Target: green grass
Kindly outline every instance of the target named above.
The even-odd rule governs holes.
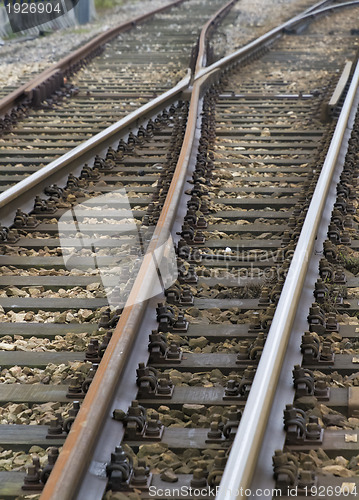
[[[121,6],[125,3],[127,3],[126,0],[95,0],[95,7],[97,11],[101,11],[113,8],[117,6]]]
[[[343,253],[339,253],[339,259],[345,268],[345,269],[349,271],[355,276],[359,273],[359,257],[357,257],[353,255],[344,255]]]

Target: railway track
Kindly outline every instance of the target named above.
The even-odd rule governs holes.
[[[202,31],[192,90],[182,93],[189,85],[185,81],[51,165],[47,172],[40,171],[4,193],[0,200],[4,221],[13,216],[15,206],[22,206],[10,231],[3,229],[1,295],[3,337],[0,342],[2,371],[0,444],[10,469],[27,468],[24,491],[37,492],[49,476],[41,498],[79,498],[100,498],[105,490],[130,492],[134,498],[161,497],[165,488],[176,498],[176,487],[208,489],[228,480],[228,484],[250,486],[259,445],[254,442],[253,454],[242,477],[233,466],[246,420],[255,399],[254,387],[262,382],[254,374],[261,369],[273,336],[271,325],[277,321],[276,305],[281,308],[286,273],[292,270],[291,260],[301,229],[308,225],[307,211],[322,167],[331,151],[336,118],[324,121],[326,114],[340,111],[346,96],[355,95],[357,35],[348,23],[348,10],[339,10],[315,23],[302,32],[299,18],[207,68],[203,67],[212,59],[204,55],[206,35]],[[298,464],[294,481],[293,457],[280,454],[279,488],[296,487],[301,478]],[[14,470],[0,473],[2,498],[19,495],[25,473]],[[30,217],[25,212],[34,194],[49,185],[45,199],[37,198]],[[332,224],[330,255],[334,253],[333,244],[347,241]],[[338,291],[320,283],[319,299],[333,291],[337,301]],[[342,249],[344,263],[354,267],[351,251]],[[303,415],[296,409],[299,430],[305,426]],[[278,422],[276,440],[280,445],[283,433]],[[133,124],[142,125],[136,134],[127,132]],[[352,191],[341,192],[338,209],[342,210],[344,196]],[[224,77],[215,68],[231,68]],[[289,443],[302,461],[297,443]],[[45,448],[51,443],[47,466]],[[285,72],[279,61],[284,58],[287,62]],[[173,266],[173,244],[178,255]],[[158,275],[152,254],[160,264]],[[263,413],[264,430],[269,412]],[[332,476],[327,477],[328,484],[336,484]],[[231,495],[224,486],[220,495]],[[353,349],[344,344],[335,349]],[[328,39],[333,49],[328,55]]]

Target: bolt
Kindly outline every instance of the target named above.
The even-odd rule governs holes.
[[[157,393],[160,395],[161,394],[165,395],[166,394],[171,394],[172,390],[172,386],[169,384],[169,380],[165,378],[161,377],[158,381],[157,389]]]
[[[207,438],[210,439],[221,439],[222,437],[222,433],[220,429],[219,430],[219,426],[218,422],[212,422],[210,425],[210,429],[207,434]]]
[[[145,430],[145,436],[152,437],[159,437],[163,426],[162,425],[158,418],[159,418],[157,413],[154,413],[148,421]]]
[[[198,468],[193,470],[193,477],[190,482],[190,486],[194,488],[198,488],[207,486],[207,482],[204,473],[203,469]]]
[[[135,486],[143,486],[147,485],[148,477],[146,474],[146,469],[143,467],[135,467],[133,470],[133,474],[131,478],[131,483]]]
[[[169,359],[179,359],[181,355],[181,349],[178,345],[177,343],[173,342],[172,341],[168,349],[166,356]]]
[[[225,396],[232,397],[237,397],[239,394],[238,385],[236,381],[234,380],[229,380],[227,383],[225,390]]]
[[[59,418],[55,417],[52,417],[50,420],[50,424],[48,428],[47,437],[51,437],[61,435],[63,431],[62,426],[60,423]]]

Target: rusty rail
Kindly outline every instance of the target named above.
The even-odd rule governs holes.
[[[156,260],[160,261],[175,217],[192,151],[200,102],[201,91],[217,77],[219,71],[212,71],[209,75],[195,82],[191,92],[190,105],[185,135],[180,154],[167,196],[158,222],[148,249],[122,314],[116,327],[106,351],[88,391],[58,459],[41,495],[41,500],[72,500],[80,486],[81,478],[90,461],[92,452],[96,444],[96,430],[101,428],[103,421],[107,414],[117,383],[126,365],[139,326],[147,305],[146,297],[150,296],[149,291],[156,276],[152,272],[152,255],[156,251]],[[203,59],[205,46],[199,47],[198,58]],[[227,3],[225,7],[227,13],[229,8]]]
[[[234,5],[239,0],[231,0],[215,13],[208,21],[204,26],[201,32],[199,39],[199,49],[195,69],[195,74],[199,73],[199,70],[206,66],[207,50],[207,44],[211,31],[217,26],[220,21],[228,12]]]
[[[152,271],[152,254],[156,251],[156,260],[160,260],[174,220],[188,166],[193,144],[197,120],[201,89],[207,81],[207,77],[195,82],[192,91],[187,126],[183,143],[175,171],[161,214],[145,257],[125,307],[101,362],[84,400],[59,457],[41,496],[41,500],[69,500],[73,499],[85,468],[87,466],[96,442],[96,434],[95,429],[100,429],[108,411],[116,385],[124,369],[141,320],[145,311],[148,297],[155,277]]]

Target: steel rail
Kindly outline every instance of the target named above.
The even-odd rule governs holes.
[[[190,95],[190,105],[184,138],[180,153],[165,202],[153,235],[140,269],[123,311],[93,380],[83,401],[79,412],[41,495],[41,500],[73,500],[81,485],[81,480],[88,465],[97,442],[97,433],[107,415],[119,379],[125,368],[140,324],[145,312],[152,287],[157,274],[152,265],[154,253],[157,262],[161,262],[166,250],[166,243],[175,219],[192,152],[200,103],[201,92],[218,77],[218,71],[214,70],[194,83]],[[203,46],[196,57],[202,57]]]
[[[6,96],[0,99],[0,116],[2,116],[31,96],[33,89],[46,82],[52,75],[58,71],[66,71],[79,62],[88,56],[97,48],[103,45],[121,33],[127,31],[157,14],[181,4],[187,0],[175,0],[166,5],[153,10],[145,14],[136,17],[126,22],[116,26],[98,35],[82,46],[63,58],[55,64],[46,69],[33,79],[16,89]]]
[[[64,155],[58,158],[0,194],[0,215],[2,223],[12,222],[16,209],[29,203],[33,203],[34,194],[51,184],[59,182],[59,179],[64,179],[64,176],[77,167],[81,168],[88,160],[113,143],[120,134],[124,134],[131,129],[153,116],[161,110],[171,105],[188,86],[190,81],[189,69],[186,76],[177,84],[171,89],[152,100],[142,106],[73,149]]]
[[[258,51],[273,43],[276,39],[280,37],[289,29],[298,23],[302,23],[311,19],[318,15],[322,15],[337,9],[352,7],[359,5],[359,0],[355,0],[338,5],[319,8],[331,1],[329,0],[324,0],[300,14],[294,17],[277,27],[271,30],[229,55],[224,57],[207,67],[201,69],[196,73],[195,78],[199,78],[215,69],[220,69],[226,66],[243,61],[252,56]]]
[[[289,269],[256,373],[226,466],[216,500],[232,500],[246,498],[245,490],[250,487],[253,472],[261,446],[269,414],[273,401],[298,303],[308,268],[309,258],[313,251],[316,236],[331,182],[344,134],[347,128],[348,120],[359,85],[359,63],[358,63],[341,113],[309,207]]]

